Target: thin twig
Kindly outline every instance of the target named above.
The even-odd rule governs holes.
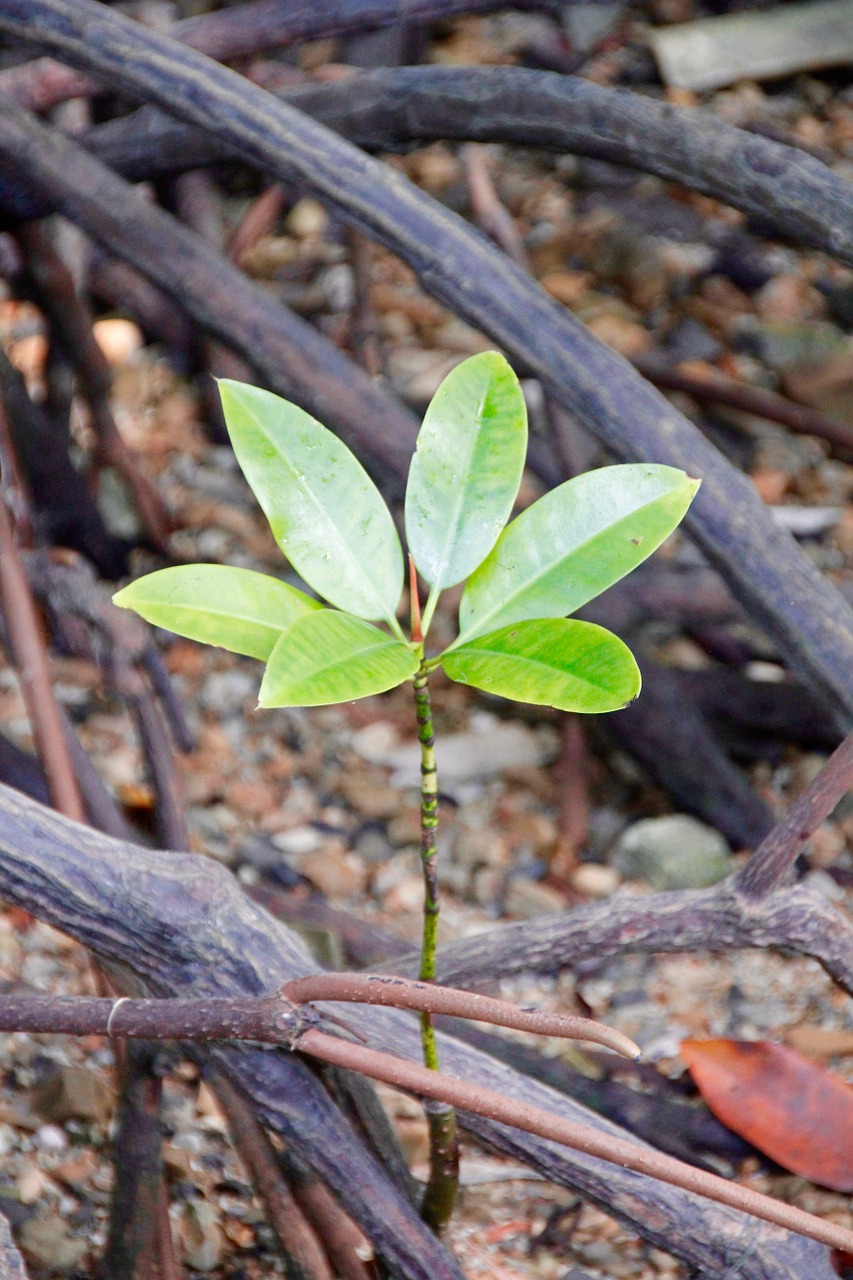
[[[4,502],[0,498],[0,598],[11,648],[38,753],[44,768],[53,804],[66,816],[80,822],[85,821],[85,807],[67,749],[63,728],[51,682],[41,627],[16,545],[10,517]]]
[[[281,994],[296,1004],[320,1001],[362,1003],[409,1009],[479,1021],[542,1035],[587,1041],[600,1044],[634,1061],[641,1055],[637,1045],[624,1035],[594,1020],[520,1008],[502,1000],[392,975],[355,973],[347,974],[322,973],[307,976],[285,984]]]
[[[853,1232],[639,1145],[587,1127],[489,1089],[328,1034],[313,1027],[299,1008],[278,997],[262,999],[218,998],[148,1000],[59,997],[0,997],[0,1030],[108,1035],[123,1037],[197,1039],[251,1039],[277,1043],[345,1069],[353,1070],[420,1096],[503,1123],[695,1193],[832,1246],[853,1252]]]
[[[749,901],[757,901],[765,897],[784,880],[804,847],[817,828],[832,812],[841,799],[853,789],[853,733],[841,743],[826,762],[808,788],[796,799],[786,815],[773,829],[734,879],[733,887]]]
[[[170,523],[165,507],[154,485],[142,472],[119,432],[110,405],[112,376],[109,365],[94,336],[93,319],[85,302],[76,289],[71,273],[55,249],[49,237],[38,224],[29,224],[18,229],[15,234],[26,259],[26,268],[37,289],[39,304],[77,373],[90,411],[92,426],[97,442],[98,460],[115,468],[130,489],[142,524],[153,546],[163,553],[167,552]]]
[[[343,1041],[311,1028],[297,1037],[294,1046],[298,1051],[352,1069],[420,1096],[432,1097],[514,1127],[680,1187],[840,1249],[853,1249],[853,1231],[821,1220],[808,1213],[639,1145],[603,1134],[487,1089],[434,1072],[417,1064]]]
[[[848,423],[812,408],[798,404],[772,391],[738,382],[721,374],[701,374],[666,367],[653,357],[637,357],[632,362],[644,376],[661,389],[687,394],[699,402],[726,406],[783,425],[798,434],[811,435],[825,440],[845,455],[853,455],[853,430]]]

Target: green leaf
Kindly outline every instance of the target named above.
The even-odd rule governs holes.
[[[474,640],[445,654],[440,661],[450,679],[517,701],[550,706],[566,711],[598,713],[621,709],[638,695],[641,685],[640,671],[630,650],[618,637],[596,624],[564,619],[534,619],[507,626]]]
[[[649,556],[680,522],[701,482],[672,467],[652,464],[627,464],[599,469],[576,477],[551,491],[520,515],[501,535],[490,555],[469,579],[460,605],[460,643],[508,623],[534,617],[561,617],[573,612],[619,580]]]
[[[211,564],[198,564],[164,569],[142,577],[117,593],[112,599],[117,606],[133,610],[149,622],[188,638],[263,660],[268,659],[283,630],[299,618],[323,608],[316,600],[273,577],[240,568]]]
[[[278,543],[303,579],[331,604],[364,618],[384,619],[398,632],[395,614],[404,583],[402,550],[389,510],[367,473],[343,442],[304,411],[270,392],[231,380],[222,380],[219,384],[225,418],[237,459],[269,522]]]
[[[420,662],[413,649],[368,623],[346,614],[327,610],[299,619],[281,636],[270,658],[260,689],[259,706],[264,707],[324,705],[357,699],[395,687],[416,672]]]
[[[406,537],[417,568],[435,592],[461,581],[484,560],[508,519],[519,488],[527,446],[526,407],[518,380],[502,354],[488,351],[465,360],[443,380],[426,411],[411,466],[405,501]]]

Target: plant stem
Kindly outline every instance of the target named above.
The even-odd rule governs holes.
[[[439,911],[439,893],[437,868],[438,791],[431,706],[428,685],[428,673],[423,661],[413,680],[419,740],[421,749],[421,855],[424,884],[423,933],[419,977],[421,981],[434,982],[436,974],[437,935]],[[444,1228],[452,1215],[458,1189],[459,1151],[455,1109],[442,1102],[428,1102],[425,1107],[430,1139],[430,1171],[421,1208],[423,1220],[438,1233]],[[438,1050],[431,1015],[424,1011],[420,1018],[424,1065],[433,1070],[439,1070]]]

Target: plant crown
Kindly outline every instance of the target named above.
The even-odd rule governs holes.
[[[631,571],[657,548],[682,519],[700,483],[675,468],[647,463],[606,466],[560,484],[507,524],[518,493],[527,447],[527,414],[519,382],[503,355],[489,351],[465,360],[444,379],[426,411],[410,470],[405,501],[405,530],[412,561],[429,588],[421,626],[407,639],[396,616],[404,585],[404,554],[390,511],[367,473],[344,443],[300,408],[265,390],[227,379],[218,384],[234,452],[284,554],[319,600],[278,578],[231,566],[201,564],[166,568],[141,578],[117,593],[114,601],[162,628],[266,662],[259,698],[260,707],[325,705],[391,690],[420,670],[441,667],[452,680],[512,699],[578,712],[606,712],[622,708],[639,694],[641,680],[636,660],[623,642],[601,626],[567,617]],[[457,637],[443,652],[425,658],[424,645],[441,591],[464,581]]]

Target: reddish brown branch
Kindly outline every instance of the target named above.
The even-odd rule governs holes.
[[[38,753],[44,768],[52,801],[59,811],[77,821],[85,821],[85,809],[66,745],[63,729],[48,670],[46,651],[39,620],[15,542],[11,521],[5,503],[0,500],[0,598],[11,648]]]
[[[92,426],[96,438],[99,462],[114,467],[130,489],[143,526],[153,546],[161,552],[167,552],[170,521],[164,505],[154,485],[145,477],[118,431],[110,404],[112,377],[108,363],[94,336],[93,319],[86,304],[77,292],[72,275],[56,251],[49,237],[38,224],[27,224],[14,233],[26,258],[26,268],[37,289],[38,299],[51,327],[78,375],[83,393],[89,406]]]
[[[310,1025],[298,1008],[280,997],[149,1000],[10,996],[0,998],[0,1030],[65,1032],[146,1038],[245,1039],[277,1043],[345,1069],[353,1070],[396,1087],[531,1133],[703,1196],[834,1247],[853,1252],[853,1232],[656,1152],[485,1088],[330,1035]]]
[[[624,1035],[593,1020],[519,1008],[502,1000],[391,975],[322,973],[307,976],[286,984],[282,989],[282,995],[297,1004],[316,1001],[353,1002],[401,1008],[480,1021],[542,1035],[584,1040],[600,1044],[635,1061],[640,1055],[638,1047]]]
[[[661,389],[685,393],[700,402],[725,406],[783,425],[796,433],[814,436],[825,440],[846,455],[853,455],[853,430],[846,422],[814,409],[795,403],[772,391],[740,383],[716,373],[705,375],[664,367],[653,357],[638,357],[632,363],[650,381]]]
[[[282,1177],[272,1144],[242,1095],[224,1076],[218,1073],[211,1083],[226,1115],[230,1133],[253,1184],[263,1203],[269,1223],[275,1232],[288,1264],[289,1280],[332,1280],[333,1273],[316,1235],[309,1225]],[[363,1273],[358,1280],[367,1280]]]

